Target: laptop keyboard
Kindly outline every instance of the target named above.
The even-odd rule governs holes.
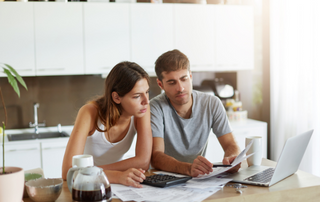
[[[170,175],[158,174],[155,175],[147,176],[145,180],[141,183],[144,184],[146,184],[151,186],[160,187],[164,187],[171,186],[177,184],[183,183],[187,181],[193,177],[187,176],[189,177],[178,177]]]
[[[274,172],[274,168],[269,168],[265,170],[249,177],[244,180],[246,181],[250,181],[255,182],[266,183],[270,182],[270,181],[272,177]]]

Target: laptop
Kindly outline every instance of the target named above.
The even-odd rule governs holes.
[[[232,181],[240,183],[253,185],[264,186],[269,187],[291,175],[295,173],[298,169],[308,144],[314,130],[310,130],[300,135],[293,137],[289,138],[286,142],[284,146],[277,164],[275,168],[272,168],[264,166],[251,166],[244,169],[240,169],[238,173],[230,174],[226,175],[225,177],[233,179]]]

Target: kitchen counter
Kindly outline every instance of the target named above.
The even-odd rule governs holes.
[[[320,197],[320,178],[311,174],[298,170],[295,174],[276,184],[270,187],[249,186],[240,194],[236,193],[234,188],[230,187],[225,187],[221,190],[207,198],[205,201],[207,202],[211,201],[218,202],[237,202],[241,201],[252,202],[259,200],[259,202],[282,201],[318,201]],[[67,183],[68,182],[64,181],[62,192],[56,202],[72,202],[72,196],[68,188]],[[274,167],[277,163],[266,159],[262,159],[262,165]],[[24,202],[32,202],[31,198],[23,198]],[[247,167],[246,161],[242,162],[242,167]],[[112,199],[112,202],[118,202],[122,200],[116,199]],[[145,175],[149,175],[153,172],[149,171]],[[112,184],[111,187],[112,190]]]

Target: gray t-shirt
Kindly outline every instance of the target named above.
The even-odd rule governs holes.
[[[180,161],[192,163],[195,158],[200,155],[204,156],[206,151],[207,143],[211,127],[214,134],[219,137],[232,131],[231,127],[227,118],[225,110],[220,100],[216,96],[193,90],[192,95],[193,102],[191,115],[189,119],[181,118],[171,104],[167,96],[163,93],[157,96],[150,101],[151,113],[151,124],[153,137],[160,137],[164,139],[165,149],[165,154],[171,156]]]

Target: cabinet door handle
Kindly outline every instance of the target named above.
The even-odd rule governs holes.
[[[5,152],[10,152],[23,151],[27,151],[36,150],[40,150],[37,148],[31,148],[27,149],[16,149],[8,150]]]
[[[64,146],[60,146],[62,147],[48,147],[42,149],[44,150],[57,149],[63,149],[67,148]]]
[[[16,69],[21,72],[22,71],[34,71],[34,69]]]
[[[65,68],[39,68],[41,69],[37,69],[37,71],[54,71],[61,70],[65,70]]]

